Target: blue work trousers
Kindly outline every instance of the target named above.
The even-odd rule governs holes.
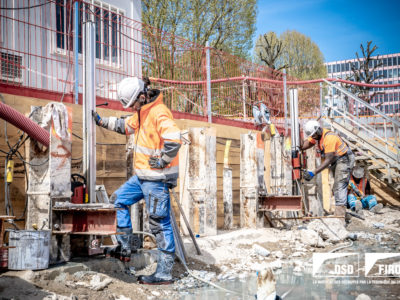
[[[377,203],[376,196],[372,195],[369,195],[361,199],[361,202],[364,209],[370,209],[377,205]],[[355,205],[357,199],[355,195],[351,194],[349,194],[348,197],[348,204],[351,209],[354,209]]]
[[[149,223],[152,234],[155,235],[157,243],[158,249],[169,252],[175,252],[175,246],[173,232],[170,217],[170,197],[168,184],[160,181],[148,181],[139,179],[136,175],[133,176],[118,189],[114,193],[112,197],[115,201],[115,207],[123,208],[117,211],[117,221],[118,227],[127,228],[132,228],[129,207],[144,198],[149,216]]]

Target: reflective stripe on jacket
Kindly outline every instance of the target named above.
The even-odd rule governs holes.
[[[321,139],[319,140],[318,147],[322,155],[329,153],[334,152],[335,155],[340,157],[341,156],[345,155],[350,150],[346,143],[339,136],[333,132],[329,130],[324,128],[323,131]],[[310,137],[309,136],[309,141],[313,144],[317,144],[317,141]]]
[[[364,177],[361,179],[360,180],[358,184],[356,182],[353,177],[352,175],[351,177],[351,181],[362,194],[364,197],[367,183],[367,179]]]
[[[126,134],[135,134],[135,158],[134,163],[135,173],[141,180],[162,181],[170,184],[176,186],[178,175],[179,163],[178,152],[181,144],[180,131],[174,120],[171,112],[163,103],[163,95],[160,93],[155,100],[141,107],[140,114],[136,112],[134,115],[126,119],[125,124],[125,130]],[[152,169],[148,163],[150,156],[156,156],[160,157],[169,164],[163,169]]]

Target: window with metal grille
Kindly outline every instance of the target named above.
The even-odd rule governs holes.
[[[78,35],[79,39],[78,46],[78,52],[82,54],[82,42],[83,24],[86,20],[91,19],[95,22],[96,50],[96,57],[99,63],[108,64],[112,63],[119,65],[121,60],[121,20],[124,12],[120,9],[104,2],[91,0],[90,3],[79,3],[79,24]],[[67,50],[73,51],[73,26],[74,10],[73,1],[67,0],[56,0],[56,10],[56,44],[58,51],[66,54]]]
[[[4,81],[13,81],[20,82],[22,79],[22,72],[21,68],[22,64],[22,56],[20,56],[8,53],[1,52],[1,79]]]

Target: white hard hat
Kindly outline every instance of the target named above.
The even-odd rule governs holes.
[[[318,121],[314,120],[310,120],[309,122],[308,120],[304,126],[304,132],[306,137],[307,137],[311,136],[317,132],[317,130],[321,128],[321,127]]]
[[[364,168],[363,168],[359,166],[355,166],[353,169],[352,173],[353,177],[360,179],[358,178],[363,178],[364,176]]]
[[[144,82],[140,79],[136,77],[129,77],[124,79],[118,84],[117,89],[117,95],[120,101],[124,108],[128,108],[132,106],[140,93],[144,91]]]

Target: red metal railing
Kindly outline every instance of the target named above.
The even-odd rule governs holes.
[[[166,32],[155,29],[128,16],[129,9],[120,8],[98,1],[79,1],[78,44],[74,45],[74,0],[50,0],[46,2],[35,0],[1,1],[3,8],[0,13],[0,60],[1,64],[0,87],[7,86],[9,91],[24,88],[29,93],[36,91],[42,95],[47,92],[51,99],[72,102],[74,97],[75,71],[74,50],[78,50],[78,73],[79,93],[82,93],[83,73],[82,58],[83,44],[82,23],[91,20],[96,23],[96,91],[98,98],[110,100],[111,107],[123,109],[116,100],[116,87],[118,82],[127,76],[150,77],[154,86],[163,90],[165,102],[173,111],[203,118],[207,115],[207,105],[210,100],[212,115],[219,118],[252,121],[252,106],[261,102],[266,104],[271,111],[272,119],[278,121],[284,115],[283,86],[283,74],[213,48],[207,48]],[[299,111],[301,116],[310,117],[319,116],[320,98],[318,81],[303,81],[295,85],[299,90]],[[211,100],[207,98],[206,51],[210,52]],[[293,79],[288,77],[288,87],[294,84]],[[30,9],[14,9],[31,6]]]

